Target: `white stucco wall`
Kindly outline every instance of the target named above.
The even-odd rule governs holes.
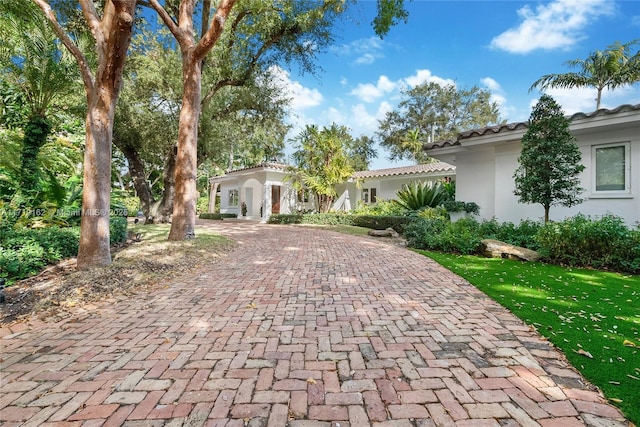
[[[610,126],[599,128],[584,126],[572,131],[582,154],[582,159],[585,169],[580,176],[581,186],[587,190],[580,195],[585,199],[583,203],[569,208],[558,206],[551,206],[550,213],[550,220],[562,220],[580,213],[594,217],[601,216],[609,213],[621,217],[630,227],[640,223],[640,121],[622,126]],[[517,159],[520,152],[520,140],[500,140],[499,136],[489,135],[485,137],[478,137],[474,143],[465,145],[468,141],[463,141],[463,146],[443,152],[441,156],[436,150],[430,155],[456,165],[456,200],[472,201],[480,205],[480,217],[487,219],[494,217],[500,221],[518,222],[524,219],[542,220],[545,211],[541,205],[520,204],[513,193],[515,185],[513,176],[518,165]],[[629,143],[629,157],[626,165],[629,169],[628,191],[623,194],[597,194],[594,190],[594,169],[593,146],[595,145]],[[513,134],[523,134],[514,130]]]

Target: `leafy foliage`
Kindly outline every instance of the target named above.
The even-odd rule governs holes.
[[[606,215],[598,219],[592,219],[583,215],[578,215],[561,222],[547,223],[536,236],[541,247],[541,251],[550,262],[572,266],[582,266],[640,274],[640,230],[631,230],[626,226],[621,218],[611,215]]]
[[[401,216],[356,215],[340,213],[318,213],[314,214],[278,214],[270,216],[268,222],[274,224],[305,224],[328,225],[346,225],[381,230],[392,228],[398,233],[402,233],[407,226],[415,221],[415,217]]]
[[[595,220],[580,214],[561,222],[550,222],[546,224],[528,220],[515,224],[507,222],[499,223],[495,220],[478,221],[474,218],[463,218],[455,222],[450,222],[444,215],[421,215],[407,227],[404,233],[409,247],[463,254],[478,254],[480,240],[492,239],[538,251],[543,256],[544,260],[555,264],[611,270],[636,274],[640,273],[640,230],[629,229],[619,217],[608,215]]]
[[[443,207],[449,212],[463,212],[471,214],[478,214],[480,210],[479,205],[474,202],[468,202],[452,200],[447,200],[443,203]]]
[[[404,214],[406,210],[392,200],[387,200],[379,198],[378,197],[375,204],[368,204],[359,202],[355,210],[351,211],[356,215],[383,216],[399,216]]]
[[[117,216],[115,217],[111,217],[109,222],[110,228],[110,244],[115,245],[127,241],[127,226],[128,224],[126,216]]]
[[[395,203],[408,211],[419,211],[425,208],[434,208],[442,204],[449,199],[450,195],[446,190],[442,182],[438,181],[414,181],[409,184],[405,184],[401,190],[397,192],[397,199],[393,199]]]
[[[225,218],[237,218],[237,214],[233,213],[201,213],[199,216],[200,219],[217,220],[222,220]]]
[[[552,88],[573,88],[592,87],[597,89],[596,109],[600,108],[602,92],[605,88],[611,90],[640,81],[640,50],[632,53],[632,47],[638,45],[640,39],[623,44],[616,42],[609,46],[603,51],[592,51],[586,59],[578,59],[567,61],[565,64],[573,68],[579,67],[579,71],[560,74],[551,74],[545,75],[532,84],[530,90],[536,87],[541,89]]]
[[[65,228],[50,227],[42,229],[31,229],[13,230],[9,228],[3,229],[0,241],[0,277],[7,278],[9,283],[36,274],[47,265],[59,261],[64,258],[75,256],[78,249],[79,230],[75,228]]]
[[[336,185],[343,183],[352,176],[354,169],[348,155],[348,150],[353,141],[346,127],[333,124],[329,127],[324,127],[321,131],[316,125],[309,125],[295,138],[296,150],[293,155],[294,167],[289,170],[288,178],[297,189],[308,189],[315,195],[317,208],[324,213],[328,212],[336,195]]]
[[[581,155],[575,140],[569,129],[569,120],[564,115],[561,108],[552,97],[544,94],[534,108],[530,117],[528,128],[522,139],[522,150],[518,159],[519,165],[514,175],[516,188],[513,193],[519,198],[519,202],[541,204],[545,211],[545,222],[549,221],[549,210],[552,205],[559,205],[569,207],[583,202],[579,195],[583,190],[579,185],[579,175],[586,167],[580,163]]]
[[[402,92],[402,99],[395,110],[387,113],[384,119],[380,121],[377,134],[381,145],[390,151],[392,160],[410,159],[425,163],[429,159],[421,148],[430,140],[444,140],[455,137],[460,132],[500,122],[497,103],[490,101],[490,92],[476,87],[469,89],[457,89],[454,84],[442,85],[432,82],[426,82]]]

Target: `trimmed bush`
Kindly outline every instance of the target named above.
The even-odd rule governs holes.
[[[369,228],[377,230],[383,230],[389,228],[393,228],[397,233],[403,234],[407,226],[416,221],[416,217],[410,216],[367,216],[364,215],[360,216],[354,216],[353,223],[352,225]]]
[[[111,217],[109,222],[110,232],[110,244],[114,245],[125,242],[127,239],[127,227],[128,223],[126,217]]]
[[[237,214],[233,213],[201,213],[199,216],[200,219],[215,220],[221,220],[225,218],[237,218]]]
[[[355,215],[340,213],[319,213],[317,214],[279,214],[271,215],[268,222],[272,224],[305,224],[328,225],[349,225],[381,230],[388,228],[392,228],[397,232],[402,234],[406,226],[415,221],[415,217],[400,216]]]
[[[274,214],[269,217],[267,222],[271,224],[303,224],[303,214]]]
[[[609,269],[628,272],[636,274],[640,273],[640,230],[631,230],[624,223],[622,219],[613,215],[606,215],[599,219],[592,219],[584,215],[578,215],[564,221],[547,223],[537,234],[537,240],[541,246],[540,251],[547,260],[554,263],[572,266],[592,267],[598,269]]]

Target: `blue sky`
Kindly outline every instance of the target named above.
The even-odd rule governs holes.
[[[376,2],[372,1],[359,1],[351,7],[348,17],[336,24],[334,45],[318,57],[317,65],[322,69],[315,75],[301,75],[294,70],[277,69],[278,73],[293,100],[291,122],[294,136],[307,124],[328,125],[333,122],[350,127],[353,136],[366,135],[374,137],[380,119],[398,104],[400,91],[427,81],[450,83],[462,88],[476,86],[489,90],[500,107],[501,118],[510,122],[527,120],[540,94],[537,90],[529,93],[530,85],[542,75],[572,71],[563,63],[568,60],[586,58],[591,51],[604,49],[615,41],[625,43],[640,37],[640,2],[636,0],[473,1],[446,1],[414,0],[407,3],[409,22],[397,24],[383,40],[375,36],[370,23],[376,12]],[[595,90],[589,89],[548,90],[563,107],[566,114],[595,111]],[[640,104],[640,84],[603,94],[602,108],[614,108],[620,104]],[[401,166],[409,162],[393,163],[387,160],[389,154],[378,148],[378,158],[372,162],[371,169]]]

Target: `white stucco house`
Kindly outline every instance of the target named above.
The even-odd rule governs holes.
[[[287,180],[287,166],[279,163],[263,163],[257,166],[230,171],[224,175],[210,178],[210,201],[219,196],[221,213],[238,214],[238,218],[266,221],[271,214],[284,214],[315,209],[313,198],[306,194],[297,192]],[[439,180],[440,179],[455,180],[455,166],[442,162],[427,164],[367,171],[355,172],[351,179],[335,188],[339,196],[334,205],[335,210],[349,210],[357,207],[358,203],[375,204],[378,199],[393,199],[404,184],[414,181]],[[246,216],[241,215],[243,202],[246,207]],[[214,203],[210,203],[209,211],[213,212]]]
[[[602,109],[588,114],[578,113],[571,116],[570,130],[576,138],[585,168],[580,177],[584,202],[571,208],[552,206],[550,210],[550,220],[560,220],[580,213],[594,217],[610,213],[620,217],[630,226],[640,223],[640,105],[622,105],[614,109]],[[542,205],[520,204],[514,194],[515,184],[513,176],[518,166],[518,158],[521,148],[521,139],[527,129],[527,122],[519,122],[460,133],[455,140],[443,141],[425,145],[424,149],[430,156],[456,166],[456,200],[477,203],[480,207],[480,217],[487,219],[494,217],[500,221],[518,222],[524,219],[540,219],[545,215]]]

